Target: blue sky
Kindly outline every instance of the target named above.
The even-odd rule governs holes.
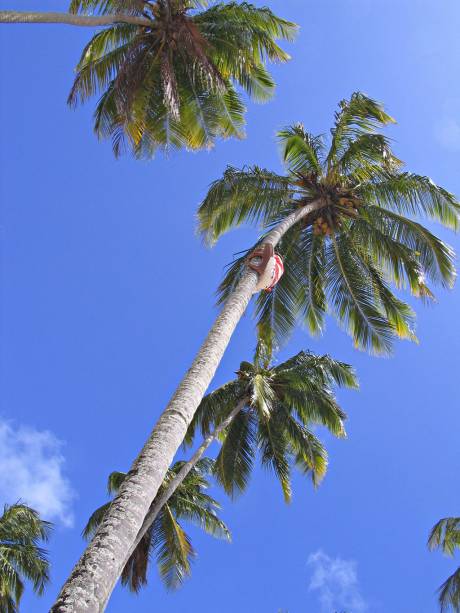
[[[93,508],[105,501],[105,480],[111,470],[126,470],[189,363],[216,314],[212,296],[225,266],[234,253],[251,244],[256,233],[248,229],[230,233],[212,250],[204,249],[195,233],[195,210],[209,183],[220,175],[226,165],[258,164],[281,169],[273,132],[284,125],[301,119],[312,132],[328,131],[337,102],[357,88],[384,102],[399,123],[391,130],[397,152],[415,172],[429,174],[435,180],[460,195],[460,43],[458,37],[460,8],[455,0],[374,0],[270,1],[272,9],[302,25],[290,64],[273,69],[279,86],[273,103],[249,107],[247,141],[219,143],[212,152],[178,154],[148,162],[113,158],[109,143],[98,143],[91,131],[91,105],[72,113],[65,105],[74,66],[91,30],[59,26],[1,26],[1,91],[1,315],[0,500],[10,503],[20,498],[35,504],[57,524],[50,545],[53,581],[42,600],[26,593],[23,611],[45,611],[83,548],[80,531]],[[440,517],[458,513],[459,426],[458,369],[460,292],[437,292],[439,302],[429,309],[417,304],[419,345],[399,342],[391,359],[376,359],[353,350],[351,340],[330,321],[324,338],[313,340],[300,330],[279,358],[303,349],[326,352],[357,367],[362,390],[339,395],[349,415],[347,441],[325,439],[330,453],[330,471],[318,491],[296,476],[293,503],[286,507],[278,487],[268,473],[257,471],[246,494],[233,502],[216,490],[233,533],[233,544],[215,541],[190,529],[198,555],[191,579],[175,594],[166,593],[153,570],[149,587],[137,598],[117,589],[108,611],[231,613],[327,613],[346,608],[349,613],[435,613],[435,589],[455,567],[455,562],[427,552],[425,544],[430,527]],[[247,315],[241,323],[217,373],[215,386],[230,378],[241,360],[250,358],[254,344],[252,321]],[[60,2],[19,0],[5,8],[63,11]],[[459,250],[459,239],[439,229],[439,233]]]

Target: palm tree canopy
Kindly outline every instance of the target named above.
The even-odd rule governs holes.
[[[213,183],[199,210],[200,229],[208,243],[213,243],[225,232],[244,223],[257,223],[264,233],[300,207],[313,202],[317,202],[317,209],[285,234],[277,248],[284,259],[285,273],[272,292],[258,294],[256,312],[260,323],[270,326],[278,342],[286,338],[300,319],[314,335],[323,332],[326,312],[333,314],[353,338],[356,346],[378,353],[390,353],[394,337],[414,339],[414,314],[411,308],[393,293],[391,286],[409,289],[414,296],[428,299],[434,297],[426,281],[451,287],[456,277],[453,251],[416,219],[422,216],[455,230],[459,227],[459,203],[454,196],[429,178],[403,170],[403,163],[392,153],[390,140],[380,132],[383,127],[394,122],[379,103],[358,92],[340,103],[329,138],[311,135],[300,123],[278,132],[286,174],[281,175],[256,166],[239,169],[228,167],[222,178]],[[231,265],[219,289],[221,302],[226,300],[245,269],[246,253]]]
[[[294,465],[305,474],[309,474],[316,485],[323,477],[327,467],[327,454],[325,448],[311,430],[311,426],[318,424],[325,426],[334,436],[345,437],[344,421],[345,414],[337,403],[333,393],[333,386],[356,388],[358,384],[353,369],[348,365],[326,356],[318,356],[302,351],[295,356],[276,366],[270,365],[269,352],[260,351],[260,344],[253,362],[241,362],[236,379],[218,388],[203,399],[189,428],[185,442],[191,444],[198,428],[205,436],[227,417],[238,403],[247,400],[245,405],[221,436],[221,448],[216,460],[214,470],[216,477],[228,494],[232,495],[246,488],[258,452],[263,466],[273,471],[280,482],[286,502],[291,498],[291,470]]]
[[[98,93],[102,95],[95,111],[95,131],[99,137],[111,137],[116,156],[128,145],[138,157],[151,157],[159,147],[198,149],[211,146],[217,137],[243,137],[245,107],[235,86],[241,87],[253,100],[264,101],[274,94],[274,81],[265,66],[267,61],[284,62],[290,58],[276,43],[276,39],[293,40],[297,29],[295,24],[278,17],[267,8],[258,8],[246,2],[210,3],[198,0],[71,0],[70,11],[76,13],[127,13],[151,19],[151,27],[123,24],[118,24],[103,30],[94,36],[83,51],[69,99],[72,106]]]
[[[0,577],[0,610],[10,613],[16,613],[24,590],[24,578],[32,582],[34,591],[40,596],[43,592],[46,584],[49,580],[49,564],[46,552],[40,545],[40,541],[47,541],[51,528],[51,524],[41,519],[37,511],[23,504],[18,503],[10,506],[5,504],[0,521],[0,548],[1,554]]]
[[[432,550],[440,548],[445,554],[453,556],[456,549],[460,549],[460,517],[449,517],[440,520],[433,528],[429,536],[428,545],[429,549]],[[456,612],[460,611],[460,567],[439,587],[439,600],[441,611],[446,611],[451,610]]]
[[[124,567],[121,577],[122,584],[137,593],[146,583],[151,555],[156,559],[160,575],[168,588],[177,588],[191,572],[191,563],[196,554],[190,539],[180,523],[184,520],[192,522],[214,537],[230,540],[230,533],[224,522],[218,518],[217,512],[220,508],[218,502],[203,491],[210,486],[206,476],[214,470],[214,461],[203,457],[191,470],[163,507],[150,528],[146,533]],[[83,532],[84,538],[91,538],[102,521],[111,503],[107,503],[96,510],[91,516]],[[117,494],[127,474],[120,472],[112,472],[108,479],[108,492],[111,496]],[[160,497],[171,479],[175,477],[185,462],[176,462],[169,471],[156,497]]]

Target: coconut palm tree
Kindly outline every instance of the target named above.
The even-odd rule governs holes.
[[[440,548],[444,553],[450,556],[454,555],[456,549],[460,549],[460,517],[449,517],[440,520],[433,528],[428,539],[428,548],[432,550]],[[439,602],[441,611],[446,611],[451,610],[458,613],[460,610],[460,567],[439,587]]]
[[[333,395],[333,386],[357,387],[357,381],[352,368],[327,356],[319,356],[303,351],[278,365],[271,365],[267,353],[258,351],[253,362],[242,362],[237,372],[237,378],[207,395],[200,404],[189,427],[185,441],[191,444],[198,428],[205,437],[221,423],[238,405],[242,407],[231,423],[220,436],[221,447],[216,459],[214,475],[230,496],[246,488],[256,458],[259,453],[262,466],[271,469],[280,483],[286,503],[291,499],[291,470],[293,466],[310,475],[314,483],[318,484],[325,474],[327,466],[327,452],[310,427],[319,424],[326,427],[334,436],[345,437],[344,423],[345,414],[338,405]]]
[[[321,330],[325,310],[330,309],[351,334],[356,345],[380,353],[389,352],[394,337],[413,338],[411,309],[392,293],[390,282],[401,288],[406,282],[413,294],[425,298],[431,296],[426,279],[450,286],[455,278],[453,251],[412,216],[424,215],[454,229],[458,228],[460,207],[454,196],[427,178],[402,170],[402,164],[391,151],[389,140],[378,131],[393,121],[380,104],[360,93],[354,93],[348,101],[342,101],[335,117],[328,150],[321,138],[310,135],[300,125],[284,130],[280,136],[287,173],[282,175],[256,168],[228,171],[212,186],[199,211],[200,229],[211,243],[229,229],[245,222],[258,222],[265,232],[259,243],[280,249],[285,258],[286,271],[276,289],[258,299],[263,326],[274,329],[275,338],[288,333],[301,315],[313,330]],[[259,275],[248,264],[253,257],[233,264],[221,288],[223,307],[194,360],[148,439],[97,533],[63,589],[54,610],[62,613],[71,610],[66,603],[74,601],[77,593],[98,606],[110,593],[166,472],[209,385],[233,333],[257,286]]]
[[[206,396],[202,401],[187,432],[184,443],[189,446],[194,441],[197,430],[201,430],[203,441],[193,455],[161,491],[152,504],[131,550],[135,550],[156,519],[161,510],[213,442],[221,440],[221,448],[214,466],[214,474],[230,496],[245,489],[257,454],[265,468],[272,468],[280,483],[286,502],[290,501],[291,495],[290,475],[292,466],[296,466],[316,484],[323,478],[327,465],[327,451],[309,428],[314,424],[325,425],[334,436],[345,437],[343,422],[345,415],[337,404],[333,392],[333,386],[357,388],[358,384],[353,369],[348,365],[334,360],[328,356],[317,356],[303,351],[277,366],[271,365],[271,348],[263,341],[259,341],[253,362],[242,362],[237,373],[237,378],[225,384]]]
[[[24,579],[31,581],[34,591],[41,596],[49,579],[49,564],[45,550],[41,548],[39,542],[47,540],[51,529],[51,524],[41,519],[37,511],[23,504],[18,503],[11,505],[5,505],[0,521],[0,547],[1,553],[0,576],[0,610],[6,613],[14,613],[19,610],[19,604],[25,588]]]
[[[138,157],[151,157],[159,147],[199,149],[211,146],[217,137],[243,137],[245,106],[237,87],[257,101],[268,100],[274,94],[274,82],[265,66],[267,61],[284,62],[290,58],[276,43],[276,39],[292,40],[297,30],[294,24],[278,17],[267,8],[258,8],[248,3],[222,2],[206,7],[208,2],[201,0],[72,0],[70,7],[72,17],[91,19],[109,18],[110,26],[97,33],[84,48],[68,100],[71,107],[95,95],[100,95],[95,112],[95,132],[100,137],[111,137],[115,154],[119,154],[128,146]],[[9,11],[9,16],[0,13],[0,20],[13,20]]]
[[[192,522],[213,536],[230,540],[230,533],[224,522],[218,518],[217,511],[221,508],[217,501],[203,491],[210,486],[206,476],[213,472],[214,462],[207,458],[201,458],[191,469],[178,487],[162,507],[124,566],[121,576],[121,583],[135,593],[147,584],[150,560],[152,556],[156,558],[158,569],[162,579],[168,588],[177,588],[191,572],[191,562],[196,554],[189,537],[184,530],[181,524],[183,520]],[[110,505],[110,501],[96,510],[91,516],[83,532],[85,538],[90,539],[95,533]],[[109,475],[107,488],[109,495],[116,495],[126,477],[126,473],[114,472]],[[160,496],[183,467],[184,462],[176,462],[168,472],[158,496]]]

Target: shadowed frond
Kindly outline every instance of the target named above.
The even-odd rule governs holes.
[[[225,433],[220,437],[223,439],[221,448],[215,462],[215,476],[226,492],[231,496],[233,496],[242,491],[247,487],[250,474],[253,466],[255,455],[255,451],[254,447],[256,422],[255,417],[250,410],[243,410],[235,417]]]
[[[196,411],[187,431],[184,441],[184,445],[190,445],[193,441],[198,428],[201,432],[202,436],[206,436],[210,433],[212,425],[217,425],[226,418],[238,402],[244,395],[245,383],[237,379],[222,386],[205,396]]]
[[[430,550],[440,548],[446,554],[450,556],[454,555],[456,549],[460,549],[460,517],[449,517],[441,519],[432,529],[428,541],[428,546]],[[456,612],[460,610],[460,567],[440,586],[438,591],[440,608],[441,612],[450,611]]]
[[[211,147],[217,138],[244,137],[245,109],[239,90],[243,90],[255,101],[265,101],[273,96],[275,84],[266,67],[266,62],[285,62],[290,58],[277,44],[277,39],[292,40],[297,28],[294,24],[278,17],[269,8],[259,8],[247,3],[221,2],[208,7],[208,2],[169,2],[134,0],[72,0],[71,12],[125,14],[139,15],[151,22],[144,26],[118,24],[97,33],[86,46],[77,67],[77,75],[69,97],[72,107],[94,95],[100,96],[95,115],[95,131],[100,138],[111,138],[115,156],[129,149],[138,157],[151,158],[159,148],[187,148],[192,150]]]
[[[451,610],[454,612],[460,611],[460,568],[458,568],[440,587],[438,591],[440,607],[442,613]]]

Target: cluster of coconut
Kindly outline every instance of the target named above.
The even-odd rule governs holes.
[[[348,217],[356,218],[358,214],[358,206],[359,204],[356,198],[344,196],[335,201],[342,208],[338,210],[334,208],[330,209],[328,218],[319,215],[312,223],[313,233],[316,236],[330,236],[335,228],[338,229],[342,226],[340,216],[344,215]]]
[[[313,229],[313,234],[316,236],[322,235],[325,236],[330,236],[332,233],[332,229],[329,224],[324,218],[320,216],[312,223]]]
[[[342,206],[352,209],[356,210],[356,200],[351,198],[341,197],[338,201],[339,205]]]

